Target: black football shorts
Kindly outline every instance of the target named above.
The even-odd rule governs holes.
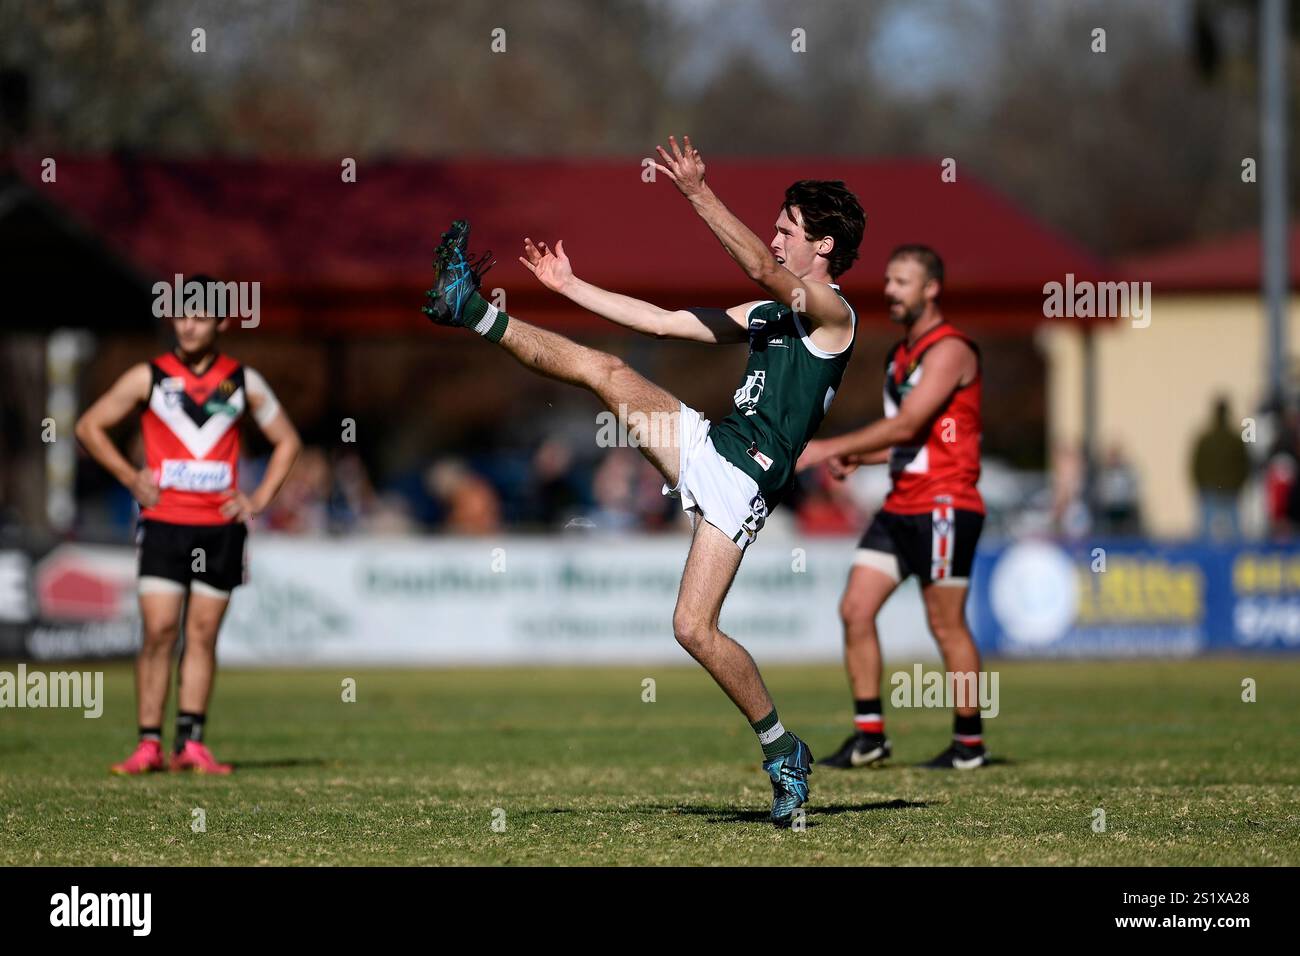
[[[215,525],[182,525],[142,519],[137,526],[138,572],[140,577],[162,578],[178,583],[187,589],[194,580],[216,590],[228,592],[246,581],[245,547],[247,536],[247,527],[243,522]]]
[[[969,578],[984,518],[981,513],[939,505],[932,512],[919,514],[899,514],[879,510],[858,544],[854,564],[877,567],[899,582],[914,573],[923,585],[934,583],[964,584]],[[896,560],[896,567],[888,560],[890,555]]]

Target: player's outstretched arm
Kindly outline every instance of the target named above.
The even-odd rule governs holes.
[[[852,315],[840,296],[824,282],[805,282],[778,262],[768,246],[728,209],[705,182],[705,167],[700,154],[686,135],[680,148],[674,136],[669,136],[670,153],[661,146],[655,147],[665,165],[655,164],[655,168],[668,176],[714,233],[725,249],[750,278],[772,299],[786,305],[807,318],[810,326],[849,327]]]
[[[272,446],[272,452],[261,482],[253,492],[246,495],[234,488],[229,491],[221,509],[224,516],[234,521],[241,521],[257,516],[269,506],[281,488],[301,450],[301,441],[295,428],[263,377],[252,368],[245,366],[245,391],[250,412],[264,435]]]
[[[94,403],[79,418],[75,427],[75,435],[92,458],[128,489],[142,506],[151,507],[158,502],[159,489],[151,472],[147,469],[136,469],[114,444],[108,432],[148,399],[153,377],[147,363],[139,363],[129,369]]]
[[[911,439],[935,416],[965,376],[972,374],[974,354],[968,346],[953,338],[936,343],[922,358],[923,373],[919,382],[904,399],[895,417],[880,419],[860,429],[832,438],[810,443],[799,460],[798,467],[807,468],[829,458],[847,458],[851,460],[853,456],[875,456]]]
[[[743,342],[747,339],[747,314],[752,302],[726,310],[715,309],[667,310],[635,298],[606,290],[575,277],[561,239],[553,251],[543,242],[535,242],[525,237],[524,254],[518,260],[534,274],[543,285],[607,320],[644,334],[656,337],[689,340],[719,344]]]
[[[832,477],[840,481],[864,465],[887,464],[891,454],[888,448],[868,453],[843,455],[839,454],[831,454],[826,450],[831,447],[828,439],[814,439],[806,445],[796,464],[796,470],[801,472],[820,463],[825,462]]]

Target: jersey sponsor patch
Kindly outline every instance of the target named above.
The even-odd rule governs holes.
[[[160,470],[159,487],[165,489],[169,488],[182,491],[211,493],[228,489],[232,483],[232,470],[230,462],[176,459],[164,459]]]
[[[757,494],[749,502],[750,513],[742,524],[742,529],[752,540],[763,527],[769,514],[769,508],[762,494]]]
[[[773,463],[772,459],[761,452],[755,447],[751,447],[747,453],[766,471],[770,469]]]

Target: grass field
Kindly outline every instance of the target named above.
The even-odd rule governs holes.
[[[220,676],[207,739],[219,758],[237,763],[237,775],[222,779],[159,774],[140,779],[110,778],[105,768],[134,744],[130,667],[114,663],[106,672],[104,716],[92,721],[73,711],[0,709],[0,864],[110,865],[335,864],[950,864],[1300,865],[1299,661],[1218,659],[1189,662],[999,664],[1001,716],[986,722],[986,736],[999,764],[974,773],[939,773],[907,768],[945,746],[951,717],[941,710],[886,710],[896,758],[885,770],[815,770],[805,832],[776,832],[765,822],[770,793],[751,731],[707,676],[695,668],[226,672]],[[841,672],[835,667],[770,667],[766,674],[786,724],[808,740],[814,753],[830,753],[846,734],[849,708]],[[1242,678],[1258,681],[1258,702],[1241,702]],[[341,680],[356,677],[357,702],[341,702]],[[642,702],[642,678],[656,679],[656,702]],[[196,807],[206,814],[206,832],[191,831]],[[1093,832],[1094,809],[1105,809],[1105,832]]]

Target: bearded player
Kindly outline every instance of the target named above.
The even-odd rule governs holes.
[[[216,640],[233,589],[245,580],[246,521],[263,511],[277,494],[301,448],[295,429],[261,374],[216,350],[218,337],[230,321],[199,312],[174,319],[175,350],[131,367],[78,421],[75,433],[92,457],[131,491],[141,508],[137,529],[139,572],[138,590],[144,640],[135,666],[139,737],[135,752],[109,769],[115,774],[136,775],[165,769],[160,736],[171,676],[171,663],[183,616],[185,639],[179,666],[177,732],[169,769],[229,775],[232,765],[217,762],[203,740],[214,676]],[[274,448],[260,485],[247,495],[238,489],[239,425],[250,414]],[[146,466],[137,470],[114,445],[107,432],[140,407]]]
[[[917,575],[930,628],[939,647],[955,697],[954,733],[950,746],[924,767],[971,770],[987,764],[979,705],[974,693],[981,661],[964,614],[971,568],[984,517],[984,506],[976,485],[980,474],[981,370],[978,347],[944,319],[938,304],[944,278],[943,260],[927,246],[905,245],[894,250],[887,266],[885,290],[891,319],[904,327],[905,337],[888,351],[884,389],[885,418],[840,437],[810,442],[800,461],[800,469],[828,460],[831,473],[840,479],[862,464],[889,464],[893,487],[858,546],[840,608],[844,632],[845,660],[855,705],[855,732],[824,765],[843,768],[871,765],[891,756],[891,744],[885,735],[880,694],[882,667],[876,620],[880,608],[906,576]]]
[[[665,477],[664,493],[679,498],[694,528],[673,618],[675,638],[709,673],[750,722],[760,744],[773,791],[771,822],[785,827],[807,799],[812,756],[804,742],[784,728],[754,660],[742,646],[719,629],[719,614],[744,552],[795,480],[795,462],[829,407],[852,352],[857,318],[834,281],[855,261],[866,221],[859,203],[841,182],[799,181],[786,190],[769,247],[732,214],[705,183],[705,164],[687,136],[680,145],[670,136],[670,152],[659,146],[657,170],[670,179],[765,298],[724,309],[704,308],[671,311],[594,286],[576,277],[560,241],[554,250],[525,238],[523,264],[548,288],[608,320],[647,335],[717,344],[748,344],[748,363],[730,414],[714,424],[614,356],[585,347],[498,311],[476,292],[489,255],[472,262],[465,257],[469,225],[460,220],[444,235],[436,256],[438,279],[425,310],[435,323],[470,328],[540,375],[588,389],[616,414],[623,414],[641,452]]]

